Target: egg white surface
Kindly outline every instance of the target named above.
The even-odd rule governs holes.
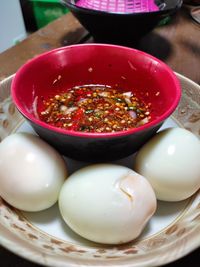
[[[38,137],[34,135],[26,133],[17,133],[9,136],[2,141],[0,145],[0,196],[11,205],[19,209],[27,211],[39,211],[51,207],[57,201],[60,190],[67,175],[67,169],[64,161],[57,151],[55,150],[45,142]]]
[[[200,141],[194,134],[182,128],[171,128],[160,132],[157,134],[141,148],[136,157],[135,165],[134,169],[149,180],[156,193],[156,195],[159,200],[170,201],[178,201],[186,199],[195,193],[200,187]]]
[[[71,175],[64,184],[61,190],[59,198],[59,206],[61,214],[63,218],[70,228],[83,237],[95,242],[107,244],[118,244],[127,242],[132,240],[139,236],[148,221],[154,213],[156,209],[156,200],[154,192],[147,180],[130,169],[126,167],[112,164],[94,164],[79,170]]]

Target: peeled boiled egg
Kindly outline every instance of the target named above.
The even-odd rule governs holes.
[[[154,213],[156,208],[156,198],[152,188],[147,180],[129,168],[112,164],[95,164],[81,169],[72,174],[65,182],[61,190],[59,198],[59,209],[64,220],[72,230],[83,237],[89,240],[100,243],[109,244],[121,244],[132,240],[139,236],[148,221]]]
[[[143,146],[136,156],[135,169],[137,172],[146,177],[154,189],[158,199],[166,201],[178,201],[186,199],[196,192],[200,187],[200,142],[198,138],[188,130],[181,128],[169,128],[158,133],[148,142]]]
[[[0,196],[11,205],[19,209],[26,211],[38,211],[49,208],[51,206],[56,202],[61,188],[67,175],[66,167],[64,161],[57,151],[55,150],[45,142],[35,135],[26,133],[17,133],[9,136],[2,141],[0,145]]]

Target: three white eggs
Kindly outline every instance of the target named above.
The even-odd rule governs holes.
[[[194,134],[182,128],[172,128],[161,131],[142,147],[137,154],[134,165],[134,170],[123,166],[112,164],[95,164],[78,170],[68,177],[66,163],[56,150],[36,136],[28,133],[18,133],[10,135],[1,142],[0,147],[0,196],[11,205],[21,210],[34,212],[49,208],[58,201],[61,215],[70,228],[83,237],[95,242],[107,244],[119,244],[128,242],[138,237],[156,210],[156,198],[165,201],[179,201],[187,198],[194,194],[200,187],[200,142]]]

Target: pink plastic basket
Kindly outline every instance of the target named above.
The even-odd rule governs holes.
[[[158,6],[154,3],[154,0],[78,0],[76,3],[77,6],[90,9],[101,11],[105,11],[111,13],[135,13],[148,12],[157,11],[159,10]]]

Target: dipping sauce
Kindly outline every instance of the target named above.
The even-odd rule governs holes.
[[[116,89],[105,85],[86,85],[82,86],[77,86],[61,94],[55,96],[43,101],[44,109],[38,114],[41,120],[51,125],[69,130],[88,132],[95,132],[99,133],[108,132],[125,131],[131,128],[137,127],[149,122],[151,118],[150,113],[150,103],[146,104],[140,100],[130,91],[125,91],[120,89]]]

